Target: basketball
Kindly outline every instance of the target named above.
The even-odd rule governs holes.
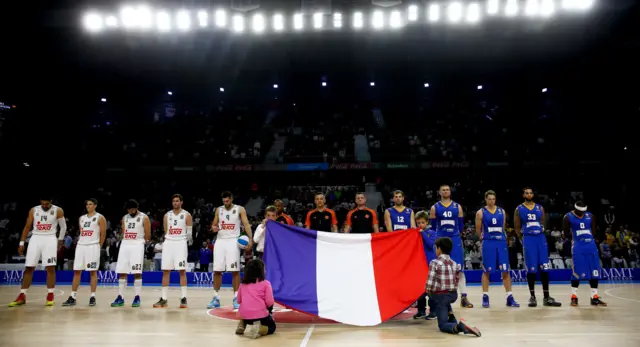
[[[246,249],[249,243],[249,239],[247,235],[243,235],[239,237],[237,242],[240,249]]]

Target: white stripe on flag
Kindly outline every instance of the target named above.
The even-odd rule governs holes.
[[[370,234],[339,234],[319,231],[317,235],[317,263],[316,267],[318,304],[319,316],[349,324],[367,326],[381,323],[374,273]]]

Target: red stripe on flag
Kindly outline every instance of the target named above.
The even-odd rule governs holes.
[[[372,234],[371,244],[373,257],[373,264],[379,308],[382,322],[386,321],[405,310],[417,300],[424,292],[428,274],[428,265],[424,250],[422,238],[418,229],[408,229],[410,230]]]

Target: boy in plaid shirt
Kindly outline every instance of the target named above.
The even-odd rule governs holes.
[[[464,320],[457,321],[453,313],[451,304],[457,301],[458,273],[461,271],[457,264],[449,257],[453,246],[452,240],[447,237],[442,237],[435,241],[436,252],[437,258],[431,261],[429,267],[429,275],[425,290],[429,297],[433,303],[433,307],[438,319],[438,324],[440,331],[455,334],[461,333],[470,334],[480,337],[481,333],[477,328],[469,326]]]

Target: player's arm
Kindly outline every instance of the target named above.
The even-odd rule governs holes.
[[[192,245],[193,243],[193,221],[192,216],[191,214],[187,212],[187,215],[185,219],[187,236],[187,241],[189,245]]]
[[[372,215],[372,223],[373,233],[379,233],[379,222],[378,220],[376,211],[372,209],[371,211]]]
[[[464,212],[462,207],[459,203],[458,206],[458,228],[461,235],[464,231]]]
[[[433,231],[436,231],[437,224],[436,219],[436,209],[434,204],[430,209],[429,217],[431,226]]]
[[[60,227],[60,231],[58,239],[58,248],[62,248],[64,239],[67,231],[67,227],[63,209],[62,208],[58,208],[57,213],[57,220]]]
[[[217,233],[219,230],[219,218],[218,209],[217,207],[214,211],[214,218],[212,223],[211,230],[213,233]]]
[[[390,215],[389,210],[385,210],[384,215],[384,219],[385,225],[387,232],[389,232],[393,231],[392,226],[391,218]]]
[[[166,213],[163,218],[163,228],[165,235],[168,233],[168,217]]]
[[[522,236],[521,228],[521,224],[520,215],[518,210],[517,207],[514,213],[514,230],[517,236],[520,237]]]
[[[252,234],[251,225],[248,220],[246,213],[246,211],[244,207],[240,207],[239,210],[239,215],[241,219],[241,221],[244,227],[245,232],[249,238],[249,242],[247,247],[246,249],[250,251],[253,245],[253,239]]]
[[[339,232],[338,231],[338,224],[337,217],[334,211],[332,210],[330,210],[331,218],[331,223],[332,223],[331,227],[331,231],[335,233]]]
[[[101,215],[98,221],[100,233],[100,247],[101,249],[106,239],[106,233],[107,225],[105,217]]]
[[[566,214],[563,218],[563,232],[566,238],[571,239],[572,239],[572,235],[570,225],[569,217]]]
[[[124,236],[125,231],[126,233],[125,222],[125,218],[123,217],[121,221],[121,228],[123,236]]]
[[[541,222],[542,231],[545,232],[546,228],[545,221],[546,223],[546,216],[544,208],[541,205],[541,219],[540,224]]]
[[[351,219],[353,214],[355,210],[351,210],[347,215],[345,220],[344,227],[344,233],[350,233],[351,227]]]
[[[149,241],[151,238],[151,229],[150,220],[148,216],[145,216],[143,220],[144,236],[145,241]]]
[[[483,214],[482,209],[479,209],[476,214],[475,221],[475,227],[477,236],[481,238],[482,234],[482,224]]]
[[[24,244],[30,230],[33,225],[34,213],[34,209],[32,208],[29,212],[27,220],[20,239],[18,250],[20,256],[24,256]]]
[[[411,212],[411,228],[417,228],[415,221],[415,214],[413,210]]]

